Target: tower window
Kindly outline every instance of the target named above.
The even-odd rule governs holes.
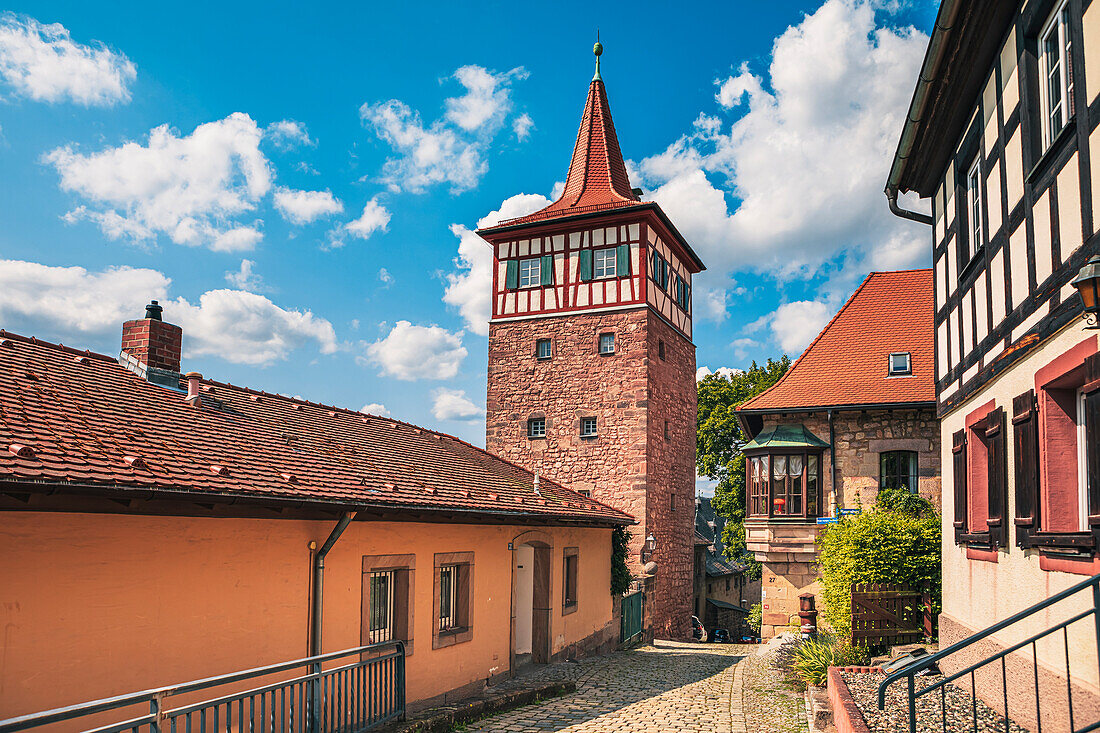
[[[896,352],[889,355],[889,376],[912,375],[911,364],[911,356],[909,352]]]
[[[669,429],[669,421],[665,420],[664,423],[664,437],[667,441],[668,440],[670,436]]]
[[[617,257],[617,248],[609,248],[599,249],[594,251],[594,275],[595,279],[616,277],[617,273],[616,265]]]
[[[519,281],[519,287],[533,287],[539,285],[541,281],[541,262],[540,258],[533,258],[520,260]]]
[[[602,355],[612,354],[615,353],[615,334],[611,333],[605,333],[599,335],[598,353]]]
[[[667,261],[662,257],[655,253],[653,257],[653,271],[652,275],[654,283],[662,290],[667,290],[669,277],[669,266]]]
[[[690,312],[690,286],[681,276],[676,276],[675,287],[675,298],[677,303],[680,307],[686,313]]]
[[[583,437],[597,437],[597,419],[594,417],[586,417],[581,419],[580,436]]]
[[[676,508],[676,494],[670,494],[670,510],[675,512]]]
[[[551,359],[551,339],[538,339],[536,342],[536,357],[540,360],[547,360]]]
[[[658,340],[658,355],[661,360],[665,360],[666,356],[665,351],[665,345],[663,340]]]
[[[534,439],[546,438],[546,422],[545,418],[532,418],[528,420],[527,431],[528,437]]]

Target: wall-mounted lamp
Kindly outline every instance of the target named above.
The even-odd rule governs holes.
[[[641,559],[643,564],[648,563],[654,553],[656,546],[656,540],[652,532],[644,541],[641,552]]]
[[[1094,255],[1085,264],[1071,283],[1077,290],[1083,303],[1086,321],[1086,328],[1095,329],[1100,329],[1100,255]]]

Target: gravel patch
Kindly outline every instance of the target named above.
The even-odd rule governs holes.
[[[978,699],[974,704],[969,688],[949,683],[943,696],[939,690],[933,691],[917,699],[917,730],[923,733],[941,733],[945,731],[977,731],[981,733],[1005,733],[1005,719]],[[909,730],[907,683],[901,679],[887,690],[885,709],[880,711],[877,706],[877,687],[886,676],[882,673],[861,673],[843,672],[842,676],[855,702],[872,733],[895,733]],[[944,679],[941,674],[917,677],[916,685],[918,690]],[[1009,733],[1028,733],[1026,729],[1009,720]],[[977,728],[972,727],[976,709]],[[946,727],[943,720],[943,710],[946,711]]]
[[[808,731],[803,692],[785,680],[783,674],[773,666],[777,650],[773,648],[758,647],[758,654],[748,657],[742,662],[744,666],[742,696],[745,721],[748,733],[804,733]]]

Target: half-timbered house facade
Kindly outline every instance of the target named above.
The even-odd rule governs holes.
[[[1095,193],[1100,187],[1100,4],[1091,0],[1031,0],[1023,1],[943,0],[886,189],[895,212],[931,225],[935,281],[936,385],[945,470],[943,614],[940,619],[941,643],[955,642],[1100,571],[1100,362],[1096,331],[1086,328],[1081,302],[1071,282],[1099,246]],[[1072,674],[1077,702],[1097,694],[1096,653],[1089,631],[1074,627],[1065,644],[1038,644],[1039,673],[1065,689],[1066,653],[1079,661]],[[1044,629],[1047,615],[995,636],[982,652],[1009,647],[1019,637]],[[930,218],[897,208],[898,192],[914,192],[931,200]],[[1051,707],[1051,730],[1066,725],[1063,695],[1061,714]],[[1012,654],[1019,669],[1031,675],[1031,664]],[[1029,725],[1024,704],[1018,722]]]

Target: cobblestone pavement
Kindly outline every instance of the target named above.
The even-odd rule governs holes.
[[[670,732],[729,733],[735,730],[733,716],[739,717],[740,701],[737,694],[737,708],[731,715],[731,697],[734,690],[735,667],[750,648],[734,645],[700,644],[681,644],[669,647],[661,644],[570,663],[543,668],[516,681],[572,679],[577,685],[577,693],[520,708],[469,724],[465,729],[501,733],[526,733],[538,731],[559,731],[573,733]]]
[[[779,672],[772,666],[777,649],[766,647],[757,647],[758,652],[746,658],[738,667],[744,716],[746,733],[802,733],[808,730],[805,710],[803,693],[784,680]]]

